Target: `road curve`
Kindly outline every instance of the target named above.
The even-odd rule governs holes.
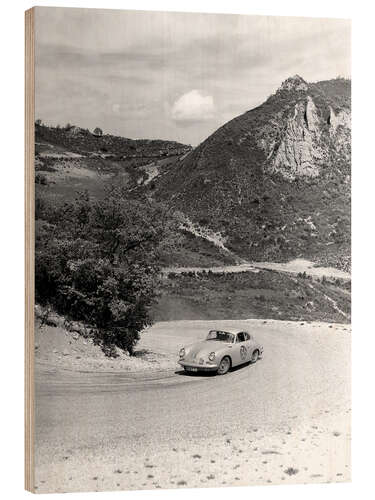
[[[199,273],[200,272],[210,272],[215,274],[232,273],[253,272],[257,273],[261,270],[268,270],[296,275],[296,274],[303,273],[314,278],[339,278],[347,281],[351,279],[350,273],[333,267],[318,267],[311,261],[300,258],[287,262],[247,262],[240,264],[218,266],[206,267],[179,267],[173,266],[163,269],[163,273],[172,273],[179,274],[189,272]]]
[[[269,482],[299,482],[348,480],[350,475],[350,332],[348,325],[331,325],[318,323],[249,320],[245,321],[183,321],[158,323],[143,336],[141,346],[147,349],[158,349],[169,355],[175,354],[180,346],[203,337],[211,327],[233,330],[248,329],[264,345],[264,357],[254,365],[243,366],[222,377],[209,375],[186,375],[179,370],[153,371],[141,374],[111,373],[98,374],[61,371],[38,374],[36,388],[36,481],[39,492],[208,486],[258,484]],[[288,467],[299,472],[289,475]]]

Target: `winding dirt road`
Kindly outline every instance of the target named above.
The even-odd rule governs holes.
[[[264,346],[264,357],[254,365],[243,366],[222,377],[207,375],[186,375],[175,369],[142,373],[80,373],[75,371],[38,369],[36,387],[36,482],[39,492],[190,487],[261,484],[265,483],[348,481],[350,477],[350,329],[349,325],[252,320],[240,321],[183,321],[158,323],[147,331],[140,344],[140,348],[163,351],[166,356],[174,356],[181,345],[203,337],[211,327],[251,331]]]
[[[173,272],[177,274],[180,274],[184,272],[197,272],[228,273],[253,272],[259,272],[259,270],[270,270],[279,272],[283,272],[291,274],[306,273],[306,275],[316,278],[322,278],[323,276],[333,278],[338,278],[350,281],[351,277],[350,273],[331,267],[315,267],[314,263],[305,259],[296,259],[289,262],[282,263],[272,262],[249,262],[240,264],[217,266],[207,268],[199,267],[169,267],[162,270],[166,273]]]

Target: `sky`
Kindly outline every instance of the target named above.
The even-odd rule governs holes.
[[[35,24],[36,94],[36,117],[51,125],[73,124],[92,130],[98,126],[106,133],[132,138],[162,139],[197,145],[227,121],[259,105],[280,86],[286,78],[298,74],[310,82],[351,75],[351,27],[350,20],[190,13],[37,7]]]

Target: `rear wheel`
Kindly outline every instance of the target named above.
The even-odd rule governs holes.
[[[252,353],[251,362],[252,364],[257,362],[256,361],[258,360],[259,356],[259,352],[260,351],[256,350]]]
[[[231,366],[231,361],[229,357],[227,356],[225,356],[221,361],[217,372],[219,375],[223,375],[227,373],[229,370]]]

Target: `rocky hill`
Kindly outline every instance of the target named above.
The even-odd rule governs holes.
[[[225,124],[192,151],[158,177],[155,192],[157,198],[168,202],[183,212],[192,220],[221,234],[228,249],[248,260],[284,260],[299,256],[311,257],[315,260],[346,267],[350,252],[351,102],[351,81],[341,78],[309,84],[297,75],[284,81],[279,89],[262,104]]]

